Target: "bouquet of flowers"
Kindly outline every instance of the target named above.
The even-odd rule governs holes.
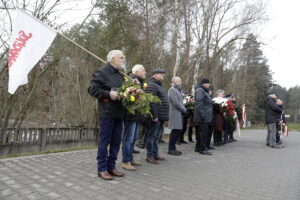
[[[185,106],[187,110],[193,110],[195,106],[195,101],[193,97],[194,96],[189,95],[184,98],[183,103]]]
[[[161,102],[159,98],[150,93],[147,93],[142,90],[140,86],[136,81],[127,79],[121,87],[119,88],[118,93],[123,104],[129,113],[133,114],[137,111],[138,111],[143,115],[151,115],[150,110],[150,103]]]
[[[213,105],[216,111],[219,112],[223,113],[222,108],[221,110],[222,105],[226,105],[224,104],[228,101],[226,100],[228,99],[220,97],[216,97],[214,98],[213,99]]]
[[[231,124],[235,124],[236,122],[236,118],[238,117],[236,112],[235,110],[235,106],[232,102],[228,100],[225,104],[225,108],[226,112],[225,111],[226,115],[225,113],[226,118]],[[226,105],[227,103],[227,107]]]
[[[226,120],[233,124],[236,122],[237,114],[235,110],[235,107],[233,103],[227,99],[225,98],[219,97],[217,97],[213,99],[213,103],[217,111],[222,112]]]

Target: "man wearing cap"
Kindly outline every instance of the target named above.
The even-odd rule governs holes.
[[[268,132],[266,140],[266,145],[271,147],[274,148],[281,148],[281,145],[277,144],[276,143],[276,124],[278,120],[278,115],[282,112],[282,108],[279,107],[281,106],[276,105],[276,100],[277,96],[275,92],[271,91],[269,94],[265,103],[265,118],[268,129]]]
[[[199,127],[197,132],[198,138],[195,149],[195,151],[205,155],[212,155],[212,153],[208,151],[207,143],[207,139],[209,131],[209,126],[213,121],[213,103],[211,98],[209,94],[210,81],[206,78],[203,78],[200,83],[200,84],[196,85],[195,96],[194,120],[194,122],[195,122],[199,123]]]
[[[165,160],[164,158],[159,156],[158,151],[158,146],[157,146],[160,135],[162,132],[164,121],[168,121],[169,119],[169,105],[168,96],[165,90],[162,86],[162,82],[164,79],[165,71],[160,69],[157,69],[153,71],[153,75],[146,89],[145,88],[145,92],[151,93],[159,98],[162,101],[159,103],[151,103],[150,106],[150,111],[152,115],[152,117],[149,123],[149,127],[147,135],[146,142],[147,156],[146,161],[152,164],[158,164],[158,160]]]

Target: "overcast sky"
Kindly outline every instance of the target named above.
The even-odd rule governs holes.
[[[263,27],[262,35],[261,35],[263,42],[267,44],[263,46],[263,51],[269,61],[270,68],[274,72],[273,79],[282,86],[289,88],[300,84],[300,53],[299,49],[300,47],[300,28],[299,24],[300,14],[300,0],[270,0],[268,3],[267,13],[269,18],[269,20]]]
[[[267,45],[262,45],[262,49],[269,62],[270,68],[273,73],[273,79],[282,86],[289,88],[300,84],[300,65],[300,57],[299,53],[300,43],[300,28],[299,24],[300,14],[300,0],[263,0],[267,5],[267,13],[269,20],[259,28],[259,32],[262,42]],[[81,8],[76,11],[65,12],[62,16],[63,21],[72,24],[76,22],[82,21],[90,10],[91,6],[91,1],[76,1],[76,3],[70,3],[70,5],[65,5],[75,8]]]

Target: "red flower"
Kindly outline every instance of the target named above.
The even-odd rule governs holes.
[[[109,98],[104,98],[106,99],[103,99],[104,104],[105,103],[109,102]]]

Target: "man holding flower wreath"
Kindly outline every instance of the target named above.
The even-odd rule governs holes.
[[[142,164],[138,161],[134,160],[133,156],[134,146],[135,143],[138,135],[139,129],[139,121],[142,117],[141,113],[137,110],[135,114],[132,114],[127,111],[125,114],[124,129],[122,145],[122,168],[128,170],[134,171],[137,169],[133,166],[139,166]],[[132,74],[129,76],[136,81],[137,81],[140,86],[141,89],[144,90],[144,81],[146,74],[145,67],[144,69],[143,65],[137,64],[132,69]]]

